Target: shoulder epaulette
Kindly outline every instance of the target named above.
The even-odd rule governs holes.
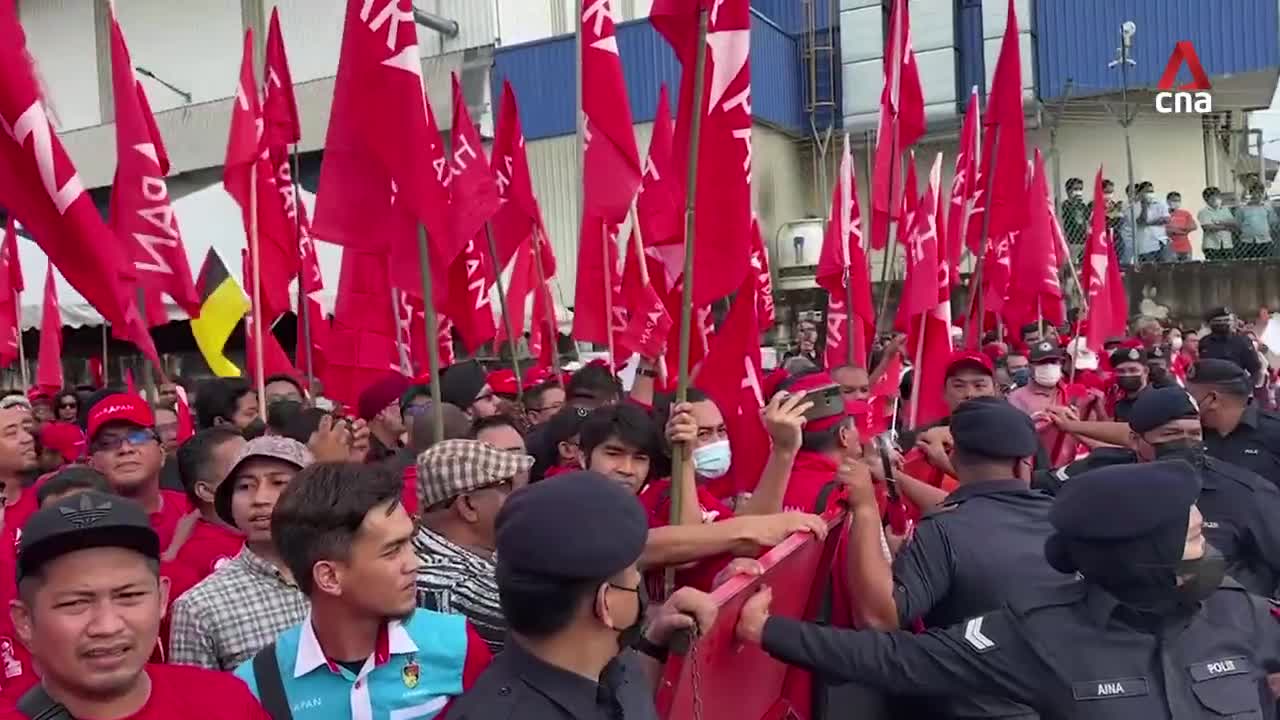
[[[1055,585],[1035,587],[1016,590],[1011,594],[1008,600],[1008,605],[1017,615],[1022,616],[1039,609],[1069,605],[1076,603],[1085,597],[1085,586],[1083,581],[1077,578]]]

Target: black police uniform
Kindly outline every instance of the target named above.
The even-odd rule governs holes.
[[[949,495],[938,510],[922,518],[910,543],[901,551],[894,562],[895,596],[900,626],[907,627],[919,618],[929,627],[943,627],[1000,607],[1015,590],[1041,585],[1061,584],[1067,578],[1046,563],[1042,545],[1052,530],[1047,518],[1053,501],[1047,494],[1029,489],[1026,482],[1010,478],[963,485]],[[1032,456],[1038,446],[1037,434],[1028,416],[999,398],[980,398],[960,404],[952,415],[952,432],[956,447],[980,457],[1013,459]],[[929,703],[945,718],[1035,718],[1031,709],[1002,698],[965,696]]]
[[[1252,471],[1280,488],[1280,414],[1262,410],[1251,402],[1245,409],[1236,428],[1226,435],[1207,428],[1204,433],[1204,444],[1209,455]],[[1226,360],[1201,360],[1188,369],[1188,383],[1237,384],[1241,391],[1249,391],[1253,385],[1241,367]]]
[[[919,635],[831,629],[780,617],[769,618],[764,628],[762,647],[776,658],[839,678],[854,678],[891,691],[946,696],[981,692],[1020,701],[1036,709],[1048,720],[1067,719],[1262,718],[1265,671],[1280,661],[1280,631],[1267,603],[1228,579],[1200,594],[1183,596],[1176,586],[1178,571],[1168,562],[1181,556],[1188,512],[1201,487],[1187,464],[1160,462],[1126,468],[1110,467],[1084,474],[1066,485],[1049,518],[1057,531],[1045,548],[1051,564],[1064,570],[1063,555],[1081,565],[1082,579],[1017,595],[1002,609],[973,617],[960,624]],[[1150,582],[1152,589],[1184,599],[1155,611],[1134,599],[1123,601],[1127,582]]]
[[[504,588],[515,583],[592,581],[613,576],[638,560],[649,531],[643,510],[632,495],[597,473],[579,471],[551,477],[510,496],[499,514],[496,525],[498,567],[496,573],[500,597]],[[652,689],[641,665],[644,660],[633,650],[624,650],[604,669],[598,682],[552,664],[530,652],[516,636],[509,637],[502,651],[479,677],[473,687],[449,707],[450,720],[657,720]]]
[[[1113,368],[1125,362],[1140,362],[1145,365],[1147,361],[1147,353],[1140,348],[1119,348],[1110,355],[1110,361]],[[1132,396],[1126,395],[1118,400],[1114,406],[1114,419],[1119,422],[1127,422],[1134,403],[1139,395],[1148,388],[1144,387]]]
[[[1251,340],[1244,336],[1234,333],[1219,334],[1211,332],[1199,340],[1199,359],[1217,359],[1226,360],[1234,363],[1248,372],[1251,378],[1257,378],[1261,368],[1261,362]],[[1229,308],[1221,307],[1210,310],[1205,317],[1206,322],[1211,323],[1215,318],[1230,317],[1232,314]]]

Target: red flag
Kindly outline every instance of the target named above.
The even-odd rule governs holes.
[[[610,334],[620,332],[626,323],[622,293],[617,238],[619,228],[598,218],[584,217],[579,248],[572,335],[576,340],[592,342],[613,347]]]
[[[751,14],[749,0],[720,0],[712,6],[704,0],[655,0],[650,15],[651,24],[669,41],[683,67],[679,107],[673,145],[674,179],[680,183],[680,197],[686,196],[685,179],[690,156],[694,100],[693,91],[700,11],[708,10],[704,84],[704,96],[698,104],[702,109],[701,134],[698,140],[696,195],[695,265],[692,297],[695,308],[703,306],[736,290],[749,270],[751,206],[751,83],[749,62]]]
[[[37,387],[51,393],[58,391],[63,387],[63,373],[61,361],[62,343],[62,325],[55,282],[54,265],[49,263],[46,275],[37,370],[35,383]]]
[[[451,176],[451,162],[445,158],[443,141],[425,96],[411,0],[389,0],[376,15],[364,0],[347,0],[347,12],[313,225],[314,237],[367,252],[391,252],[392,285],[410,293],[422,293],[416,222],[428,230],[431,268],[440,279],[474,233],[457,235],[450,229],[449,194],[444,181]],[[448,293],[444,282],[437,282],[433,291],[437,306],[442,306]]]
[[[1065,319],[1062,290],[1058,276],[1060,259],[1058,244],[1061,234],[1053,232],[1057,221],[1050,197],[1042,155],[1037,148],[1029,196],[1033,203],[1027,214],[1027,224],[1012,247],[1011,267],[1012,273],[1005,313],[1011,326],[1016,327],[1043,319],[1054,325],[1060,325]],[[1044,198],[1039,204],[1034,204],[1035,198]]]
[[[911,318],[906,347],[913,360],[913,387],[908,417],[908,427],[918,427],[946,416],[948,412],[943,393],[946,369],[952,349],[951,339],[950,282],[947,263],[937,254],[946,244],[939,231],[944,225],[939,201],[942,153],[938,153],[933,164],[925,197],[917,209],[911,240],[908,245],[908,271],[903,300],[899,308],[900,320],[902,307],[927,302],[923,310]],[[911,300],[907,294],[907,285],[911,286]]]
[[[681,242],[683,238],[683,215],[682,186],[676,177],[672,151],[674,131],[670,108],[667,86],[662,84],[660,91],[641,187],[637,200],[637,216],[646,246],[651,247]]]
[[[266,47],[264,75],[264,101],[265,145],[270,148],[284,147],[300,142],[301,131],[293,85],[279,19],[279,9],[277,5],[272,11]]]
[[[443,181],[449,192],[453,241],[460,249],[466,247],[483,230],[485,225],[497,211],[501,202],[498,186],[490,169],[479,133],[471,118],[458,76],[455,72],[452,76],[453,106],[451,148],[447,175]],[[482,245],[487,244],[482,237]]]
[[[1004,235],[1021,231],[1025,224],[1027,163],[1024,132],[1023,89],[1021,74],[1021,58],[1016,11],[1013,0],[1009,0],[1006,27],[990,90],[984,123],[986,127],[985,155],[987,171],[994,172],[991,197],[987,199],[986,208],[991,214],[989,225],[989,237],[993,240]],[[996,153],[990,152],[998,132]]]
[[[906,274],[897,311],[896,323],[900,328],[911,317],[931,311],[938,303],[938,279],[944,265],[939,262],[938,228],[936,222],[936,215],[940,178],[940,160],[936,160],[930,175],[930,182],[919,205],[913,214],[913,223],[906,245]]]
[[[17,244],[16,220],[11,213],[7,222],[3,243],[0,247],[0,366],[9,366],[20,357],[18,344],[21,340],[20,316],[21,318],[20,293],[23,287]]]
[[[889,220],[894,219],[904,220],[900,214],[901,197],[914,192],[914,188],[903,188],[900,169],[902,155],[924,134],[926,127],[922,87],[910,37],[910,15],[906,0],[894,0],[883,62],[884,74],[873,176],[872,221],[872,248],[883,249],[887,244]]]
[[[947,229],[948,247],[948,259],[951,269],[951,278],[953,285],[959,280],[958,267],[967,246],[976,257],[980,251],[978,247],[979,237],[969,233],[978,200],[981,194],[979,153],[981,145],[978,91],[976,85],[972,90],[961,132],[959,148],[955,163],[955,170],[951,187]]]
[[[852,355],[855,364],[865,364],[868,357],[867,339],[874,335],[875,314],[872,303],[869,267],[865,253],[860,210],[857,197],[855,172],[849,140],[846,134],[836,185],[833,192],[829,223],[817,267],[816,283],[829,293],[827,317],[826,366],[831,369],[848,364]],[[851,296],[853,301],[853,338],[849,338],[848,300]]]
[[[262,321],[263,378],[279,374],[285,374],[295,378],[299,377],[299,373],[283,350],[271,329],[271,323]],[[259,376],[259,369],[257,365],[256,327],[258,324],[254,316],[255,309],[251,309],[247,317],[245,342],[246,352],[246,372],[249,379],[256,383]],[[242,271],[245,277],[249,277],[251,272],[249,254],[246,249],[242,254]]]
[[[752,253],[750,261],[751,272],[756,276],[755,292],[757,321],[760,331],[764,332],[772,328],[776,320],[776,315],[773,294],[773,289],[768,255],[760,227],[758,217],[753,217],[752,226]]]
[[[175,408],[175,413],[177,417],[177,441],[180,445],[192,437],[195,433],[195,420],[190,406],[185,388],[180,385],[175,385],[175,390],[177,397]]]
[[[650,360],[662,358],[673,323],[660,297],[649,282],[646,259],[641,242],[633,229],[631,241],[628,245],[626,265],[622,281],[622,296],[628,318],[628,324],[617,337],[618,350],[623,359],[635,352]]]
[[[327,367],[324,382],[326,395],[338,402],[354,406],[360,392],[389,369],[399,370],[400,364],[396,352],[396,326],[389,293],[387,258],[382,254],[362,252],[344,248],[333,323],[326,352]]]
[[[634,135],[632,116],[626,89],[612,15],[611,0],[588,0],[583,3],[580,21],[583,130],[585,139],[584,160],[584,214],[618,223],[625,217],[640,186],[642,171]]]
[[[1083,321],[1081,334],[1086,338],[1087,347],[1096,352],[1100,352],[1107,338],[1126,335],[1127,319],[1127,300],[1116,254],[1107,228],[1106,199],[1102,191],[1103,171],[1100,167],[1095,179],[1092,214],[1090,232],[1086,246],[1082,271],[1082,282],[1087,301],[1087,314]]]
[[[271,162],[263,144],[262,122],[263,118],[253,68],[253,46],[251,29],[245,36],[240,77],[233,105],[224,174],[224,187],[241,207],[246,234],[251,235],[255,220],[250,214],[253,207],[250,196],[256,186],[256,221],[260,259],[252,256],[253,242],[249,239],[250,267],[255,263],[261,276],[261,307],[256,309],[268,323],[290,309],[288,286],[298,271],[299,263],[295,227],[290,224],[283,211]],[[251,298],[254,294],[251,270],[244,279]]]
[[[111,57],[116,131],[117,169],[112,187],[110,219],[111,225],[138,275],[138,282],[145,292],[148,323],[153,326],[166,323],[168,319],[161,294],[169,295],[192,318],[198,317],[201,303],[195,289],[186,252],[168,194],[165,178],[169,170],[169,161],[143,88],[136,77],[122,30],[111,4]]]
[[[112,326],[120,329],[120,335],[135,343],[144,355],[158,365],[158,356],[135,301],[136,275],[123,252],[98,213],[46,115],[14,2],[0,7],[0,131],[0,204],[14,214],[67,280]]]
[[[449,303],[441,309],[452,319],[467,351],[474,353],[483,345],[494,339],[496,332],[495,320],[490,298],[493,272],[488,253],[479,242],[469,242],[450,268],[448,282],[450,288]]]
[[[492,151],[491,164],[502,203],[491,220],[498,257],[498,271],[506,267],[522,243],[529,242],[535,231],[544,226],[539,205],[533,190],[525,147],[525,142],[516,97],[509,81],[505,81]],[[521,313],[515,313],[523,322]],[[524,295],[519,299],[523,303]]]

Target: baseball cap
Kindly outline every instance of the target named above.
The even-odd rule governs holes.
[[[823,371],[818,371],[799,376],[789,383],[784,382],[784,389],[792,393],[803,391],[810,392],[836,385],[829,372]],[[837,425],[847,417],[856,417],[855,413],[842,398],[844,413],[805,421],[804,430],[810,432],[821,432],[829,429]]]
[[[515,396],[519,394],[520,390],[520,385],[513,370],[504,368],[489,373],[486,378],[486,383],[494,393],[501,395]]]
[[[950,378],[962,369],[976,369],[994,377],[994,365],[987,354],[972,350],[958,350],[953,352],[948,360],[945,373],[945,378]]]
[[[95,404],[90,412],[87,423],[87,435],[91,440],[104,425],[114,422],[126,422],[139,427],[151,428],[155,425],[154,415],[149,405],[141,398],[135,395],[119,393],[105,397]]]
[[[23,528],[17,553],[17,581],[36,573],[52,560],[75,551],[101,547],[118,547],[136,551],[150,559],[159,560],[160,542],[145,510],[134,501],[96,491],[85,491],[62,499],[43,508],[30,516]]]
[[[526,370],[522,379],[522,385],[524,389],[529,389],[556,379],[556,374],[554,370],[547,366],[532,366]]]
[[[481,441],[466,439],[454,439],[435,444],[419,456],[417,466],[417,491],[420,508],[424,510],[459,496],[503,483],[531,469],[534,463],[534,457],[501,450]]]
[[[215,510],[220,518],[230,526],[236,527],[231,511],[231,502],[234,491],[234,483],[230,481],[245,462],[258,458],[268,458],[282,461],[301,469],[306,467],[315,461],[311,452],[305,445],[291,438],[280,436],[263,436],[249,441],[241,450],[223,481],[218,487],[215,496]]]
[[[1063,352],[1058,342],[1051,340],[1043,340],[1032,345],[1029,350],[1028,359],[1031,364],[1054,360],[1061,361],[1063,358]]]
[[[84,434],[78,426],[72,423],[64,422],[51,422],[45,424],[41,429],[39,436],[39,442],[41,447],[54,450],[60,453],[66,461],[73,462],[82,457],[85,453],[87,442]]]

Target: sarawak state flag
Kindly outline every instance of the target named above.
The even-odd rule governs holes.
[[[224,348],[227,340],[241,322],[251,306],[244,292],[234,279],[217,253],[211,248],[208,252],[200,271],[198,290],[201,301],[200,314],[190,320],[191,332],[208,366],[216,377],[240,377],[242,370],[224,355]]]

